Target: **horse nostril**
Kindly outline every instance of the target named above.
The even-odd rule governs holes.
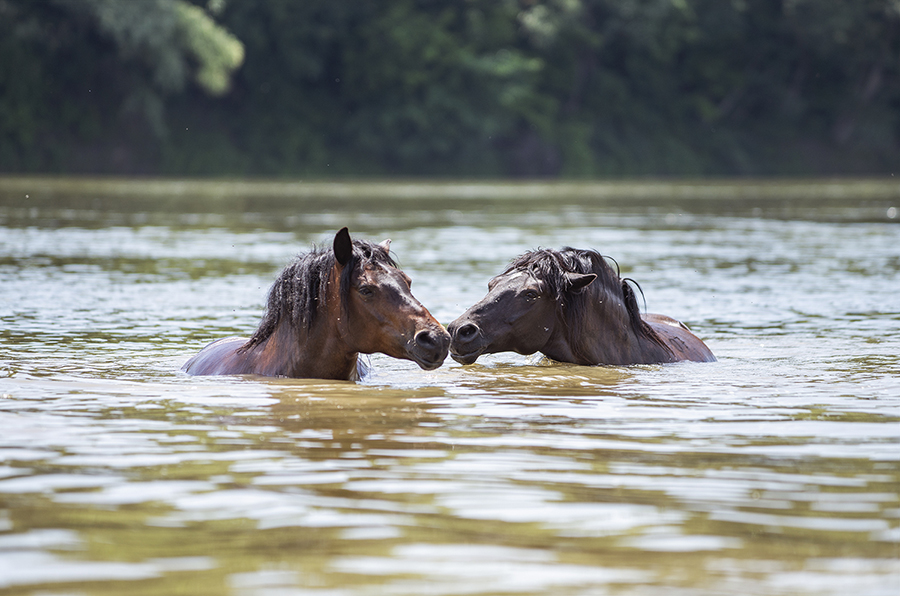
[[[426,349],[434,349],[438,346],[438,342],[435,336],[431,331],[423,330],[416,334],[415,339],[416,344]]]
[[[466,342],[470,341],[476,337],[479,331],[478,326],[472,323],[466,323],[458,328],[456,334],[458,339],[462,341]]]

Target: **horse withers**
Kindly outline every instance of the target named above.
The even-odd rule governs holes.
[[[588,365],[606,364],[618,365],[666,363],[686,360],[703,362],[716,361],[713,352],[683,324],[665,315],[641,314],[633,289],[596,251],[565,248],[559,251],[545,249],[528,252],[515,259],[504,272],[490,280],[488,294],[448,326],[451,336],[450,355],[461,364],[473,364],[481,354],[511,351],[526,355],[539,352],[556,361]]]
[[[448,353],[450,337],[446,330],[410,292],[411,279],[399,269],[389,254],[389,240],[379,244],[352,239],[346,227],[335,234],[332,249],[314,249],[298,258],[283,270],[269,291],[266,311],[255,333],[249,338],[234,337],[217,340],[204,348],[184,365],[182,370],[193,375],[253,375],[348,380],[358,380],[365,372],[357,354],[379,353],[416,362],[422,369],[431,370],[440,367]]]

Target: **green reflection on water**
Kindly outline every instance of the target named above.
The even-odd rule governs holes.
[[[265,228],[301,232],[317,230],[329,214],[337,213],[355,229],[367,230],[389,221],[395,227],[406,225],[450,225],[466,221],[465,212],[476,206],[484,215],[522,214],[522,205],[540,209],[550,195],[555,203],[596,207],[612,215],[633,212],[636,206],[671,218],[673,205],[676,213],[719,213],[724,215],[784,218],[808,218],[820,221],[900,221],[900,182],[894,179],[649,181],[570,182],[505,182],[425,181],[313,182],[289,181],[45,178],[0,176],[0,222],[13,226],[36,220],[46,226],[63,225],[72,220],[87,226],[173,224],[186,227],[228,226],[233,229]],[[321,216],[310,221],[309,213]]]

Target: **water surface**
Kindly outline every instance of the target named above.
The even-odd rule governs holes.
[[[309,192],[194,182],[174,198],[74,181],[49,187],[19,181],[0,196],[0,594],[456,595],[679,594],[897,594],[900,586],[900,199],[890,193],[855,195],[843,185],[816,196],[748,187],[717,200],[708,189],[624,193],[520,185],[495,192],[399,184],[393,200],[383,187],[351,186]],[[628,367],[579,367],[509,353],[485,357],[467,368],[450,361],[434,372],[376,354],[366,382],[183,376],[178,367],[211,339],[254,331],[271,280],[292,257],[315,243],[326,243],[345,224],[354,235],[377,241],[390,237],[395,257],[414,281],[413,292],[445,324],[483,296],[488,279],[524,250],[567,245],[599,249],[642,285],[648,310],[680,318],[708,343],[720,362]]]

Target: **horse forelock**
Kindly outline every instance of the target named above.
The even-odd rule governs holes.
[[[389,253],[382,245],[363,240],[353,240],[353,251],[350,261],[346,264],[341,272],[339,294],[342,312],[346,312],[347,300],[352,284],[353,276],[369,267],[378,266],[393,268],[398,268],[397,264],[391,257]]]
[[[591,286],[604,288],[617,293],[621,293],[618,274],[608,265],[605,257],[595,251],[566,247],[560,250],[542,249],[527,252],[513,260],[504,272],[523,271],[533,276],[544,283],[548,293],[563,306],[567,307],[573,303],[585,300],[587,295],[567,292],[568,280],[565,273],[588,274],[592,273],[598,276]]]
[[[329,247],[313,247],[310,251],[299,256],[282,270],[269,290],[265,312],[255,333],[241,349],[247,350],[267,340],[281,323],[287,321],[295,331],[309,330],[329,299],[329,279],[336,262],[333,250]],[[369,266],[378,265],[396,268],[396,264],[384,247],[364,240],[354,240],[351,259],[341,270],[338,289],[338,297],[343,312],[352,284],[353,274]]]

